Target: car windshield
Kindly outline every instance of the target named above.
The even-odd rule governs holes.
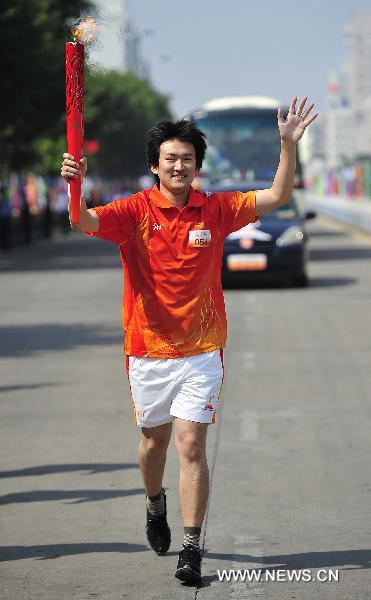
[[[270,180],[274,177],[279,158],[280,145],[276,111],[268,108],[263,110],[250,110],[236,113],[230,112],[215,114],[208,114],[197,119],[197,124],[206,135],[208,147],[202,171],[210,182],[216,182],[224,178],[258,180]]]
[[[299,212],[297,204],[292,196],[288,203],[277,208],[264,214],[260,215],[260,219],[272,218],[277,218],[283,220],[297,218],[299,217]]]

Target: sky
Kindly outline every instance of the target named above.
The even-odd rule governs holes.
[[[125,5],[141,36],[143,57],[149,62],[151,82],[157,90],[169,96],[171,107],[175,117],[183,116],[212,98],[237,95],[265,95],[275,97],[283,104],[288,104],[293,95],[306,95],[315,102],[318,109],[323,108],[329,70],[340,70],[345,60],[346,48],[344,29],[353,14],[363,11],[371,11],[371,0],[312,0],[306,3],[295,0],[204,0],[127,0]],[[123,0],[104,0],[105,11],[115,11]],[[103,62],[112,60],[112,49],[102,47],[101,56]]]

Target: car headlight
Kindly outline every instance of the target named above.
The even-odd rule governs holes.
[[[276,243],[277,246],[295,245],[299,245],[303,243],[304,237],[304,233],[300,228],[296,226],[292,226],[287,229],[277,238]]]

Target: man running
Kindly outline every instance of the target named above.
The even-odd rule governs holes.
[[[309,116],[315,104],[306,105],[307,97],[303,98],[298,108],[294,96],[286,120],[278,110],[278,124],[281,140],[280,162],[271,188],[250,192],[202,193],[192,187],[193,179],[202,166],[206,148],[204,134],[190,121],[160,122],[147,133],[147,160],[156,182],[153,188],[90,210],[82,197],[78,230],[117,244],[120,249],[125,279],[123,306],[126,363],[133,402],[135,423],[140,427],[139,462],[146,492],[147,521],[146,531],[149,544],[157,554],[167,553],[172,536],[167,522],[166,495],[162,486],[167,449],[175,420],[175,443],[180,465],[179,490],[184,529],[184,539],[175,575],[180,580],[196,584],[201,583],[201,562],[200,535],[208,499],[208,468],[205,448],[208,425],[214,422],[223,378],[223,349],[226,344],[227,325],[221,282],[221,265],[224,239],[227,235],[256,220],[258,216],[288,202],[292,193],[296,160],[296,145],[307,127],[318,115]],[[60,174],[68,180],[86,173],[86,160],[79,165],[70,154],[65,154]]]

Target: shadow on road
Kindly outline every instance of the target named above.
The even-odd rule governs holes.
[[[20,477],[37,476],[60,473],[74,472],[89,471],[84,475],[91,475],[129,469],[138,469],[139,465],[136,463],[83,463],[79,464],[68,464],[48,465],[44,465],[32,467],[28,467],[21,469],[5,471],[0,471],[0,478],[9,478]]]
[[[320,277],[311,277],[309,280],[309,286],[307,286],[311,288],[320,287],[336,287],[356,284],[358,281],[357,279],[348,277]]]
[[[4,385],[0,386],[0,393],[6,393],[12,391],[18,391],[25,390],[38,389],[46,387],[53,387],[63,385],[62,383],[52,382],[44,382],[46,383],[32,384],[24,384],[8,385]],[[1,347],[0,349],[0,356],[1,354]]]
[[[56,241],[39,243],[29,248],[18,248],[7,254],[0,255],[0,271],[20,272],[71,270],[106,268],[121,268],[121,263],[119,251],[116,245],[92,238],[88,239],[82,235],[77,234],[68,238]]]
[[[371,549],[355,550],[323,551],[297,554],[292,554],[264,556],[257,556],[238,554],[224,554],[205,551],[205,558],[209,558],[236,563],[248,564],[249,563],[274,566],[262,567],[262,570],[286,569],[290,570],[307,568],[308,569],[335,567],[347,567],[352,570],[356,568],[365,569],[371,567]]]
[[[255,570],[260,570],[262,575],[267,571],[271,573],[282,569],[286,570],[321,569],[337,568],[341,571],[363,569],[369,569],[371,566],[371,549],[364,549],[360,550],[323,551],[298,554],[277,555],[267,556],[257,556],[237,554],[222,554],[205,551],[204,558],[216,559],[224,562],[222,569],[235,568],[235,563],[241,563],[241,568],[251,573]],[[217,574],[203,577],[202,585],[203,589],[219,581]],[[256,566],[249,568],[245,566],[250,563],[260,566]]]
[[[315,248],[311,249],[310,254],[310,260],[313,261],[346,260],[353,260],[366,259],[366,260],[371,258],[371,246],[360,246],[358,247],[345,247]]]
[[[7,494],[0,497],[0,505],[19,504],[37,502],[43,502],[69,500],[68,504],[79,504],[89,502],[94,502],[126,497],[134,495],[144,495],[146,491],[142,488],[127,490],[95,490],[91,489],[85,490],[39,490],[15,493]]]
[[[32,558],[42,560],[54,559],[64,556],[73,556],[94,553],[125,553],[142,552],[150,550],[147,546],[140,544],[121,543],[84,543],[56,544],[32,546],[6,546],[0,547],[0,562],[13,561]]]
[[[62,351],[69,350],[76,347],[100,345],[109,345],[122,344],[123,338],[123,334],[119,329],[112,331],[108,331],[97,326],[75,323],[77,324],[64,324],[52,323],[46,324],[8,325],[0,326],[0,337],[1,341],[0,350],[0,356],[26,356],[35,352],[50,351]]]
[[[343,231],[335,231],[327,229],[322,229],[314,230],[310,230],[309,238],[314,238],[321,237],[328,238],[339,237],[348,238],[350,234],[348,234]]]
[[[223,282],[223,290],[228,291],[253,290],[258,290],[287,289],[291,289],[293,293],[301,293],[305,292],[312,287],[338,287],[356,284],[358,280],[350,277],[326,277],[309,277],[308,286],[303,288],[298,288],[285,281],[253,280],[246,281],[240,280],[231,280],[227,282]]]
[[[229,569],[228,562],[233,563],[237,562],[259,564],[262,572],[269,570],[271,572],[277,569],[285,569],[289,570],[302,569],[337,568],[343,570],[368,569],[371,565],[371,549],[356,550],[324,551],[296,554],[276,555],[260,557],[261,556],[210,553],[206,551],[204,558],[216,559],[226,561],[222,569]],[[49,560],[64,556],[74,556],[92,553],[128,553],[150,551],[146,545],[125,543],[83,543],[57,544],[30,546],[0,546],[0,562],[13,561],[27,559]],[[213,576],[204,576],[202,588],[207,587],[218,580],[217,574]],[[273,566],[263,566],[268,563]]]

